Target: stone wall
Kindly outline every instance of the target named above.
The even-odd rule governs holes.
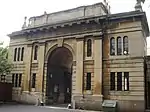
[[[101,105],[104,99],[108,99],[113,100],[117,100],[119,110],[129,109],[138,110],[143,110],[144,104],[144,61],[143,57],[145,56],[146,52],[146,38],[143,32],[141,20],[134,18],[112,21],[108,25],[108,29],[103,29],[102,23],[104,22],[104,18],[102,19],[94,19],[89,21],[87,20],[77,23],[69,25],[58,27],[44,28],[38,29],[31,29],[27,32],[18,36],[12,37],[10,41],[10,52],[9,59],[12,60],[14,65],[15,65],[13,70],[9,77],[10,81],[13,73],[22,73],[23,77],[21,87],[17,88],[13,87],[13,99],[19,101],[35,104],[37,96],[45,101],[46,99],[46,92],[47,70],[48,70],[47,66],[48,58],[52,52],[54,50],[59,47],[65,47],[69,49],[73,56],[72,87],[72,102],[75,102],[77,108],[81,107],[85,109],[102,110]],[[110,72],[129,72],[129,91],[110,91]],[[127,55],[122,55],[124,54],[123,50],[121,55],[110,56],[110,38],[114,37],[116,40],[118,36],[123,37],[128,35],[129,47],[129,51]],[[24,55],[24,60],[21,62],[13,62],[14,50],[17,47],[22,47],[23,45],[25,50]],[[91,73],[91,90],[85,90],[85,83],[86,77],[82,76],[89,72]],[[87,42],[88,38],[92,40],[92,55],[89,57],[87,57]],[[33,73],[37,73],[36,84],[35,90],[31,89],[31,76]],[[35,45],[38,45],[38,61],[33,61],[33,54]],[[121,81],[124,81],[123,77]],[[124,85],[121,86],[124,88]]]
[[[75,108],[79,109],[92,110],[102,110],[102,96],[98,95],[99,96],[93,95],[88,95],[84,94],[86,95],[76,95],[78,96],[74,95],[76,96],[73,95],[73,99],[75,102]]]
[[[129,21],[125,21],[123,22],[117,23],[113,29],[108,30],[109,34],[104,36],[105,37],[103,43],[104,47],[103,48],[103,90],[104,100],[107,99],[112,100],[116,100],[118,105],[118,110],[121,111],[133,111],[137,112],[144,111],[145,96],[144,87],[145,87],[144,82],[145,81],[144,76],[145,76],[144,71],[144,57],[146,54],[146,48],[145,50],[146,42],[146,37],[144,37],[143,33],[141,30],[142,26],[140,21],[135,21],[133,22]],[[123,42],[123,36],[128,36],[128,43],[129,51],[127,55],[124,55],[123,49],[122,51],[122,55],[117,55],[117,50],[114,51],[116,55],[112,56],[111,57],[110,52],[108,48],[110,48],[110,38],[113,37],[115,38],[115,42],[117,42],[117,37],[121,36]],[[122,91],[117,91],[116,89],[112,91],[110,89],[110,74],[111,72],[115,72],[115,84],[117,87],[117,72],[122,72]],[[124,88],[124,72],[129,72],[129,91],[125,91]],[[118,47],[114,48],[117,49],[117,48]]]

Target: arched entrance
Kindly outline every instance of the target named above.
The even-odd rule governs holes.
[[[47,70],[47,82],[46,93],[47,99],[46,103],[49,104],[56,104],[69,103],[71,102],[71,98],[72,76],[72,72],[73,56],[71,52],[68,48],[64,47],[59,47],[55,49],[51,52],[51,53],[48,59]]]

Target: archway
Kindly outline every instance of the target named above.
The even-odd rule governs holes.
[[[48,59],[47,70],[47,80],[46,95],[47,99],[46,103],[49,104],[55,104],[70,103],[71,101],[72,77],[72,72],[73,56],[71,52],[68,48],[64,47],[59,47],[55,49],[51,52],[51,53]]]

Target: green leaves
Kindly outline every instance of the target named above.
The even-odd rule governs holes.
[[[13,67],[11,63],[9,61],[7,57],[8,57],[8,48],[6,47],[4,48],[2,47],[3,43],[0,43],[1,47],[0,45],[0,73],[1,75],[4,74],[2,75],[10,73]]]

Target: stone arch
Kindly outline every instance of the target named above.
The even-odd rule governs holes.
[[[56,44],[51,47],[49,49],[46,54],[45,61],[46,62],[47,62],[49,57],[54,50],[58,48],[58,45]],[[62,47],[64,47],[68,49],[72,54],[73,58],[73,62],[75,59],[75,53],[72,47],[69,45],[65,43],[64,43]]]
[[[56,44],[51,47],[49,49],[46,53],[45,62],[47,62],[49,58],[49,57],[53,51],[57,48],[57,44]]]
[[[69,103],[71,102],[72,86],[72,69],[74,53],[72,48],[69,45],[65,44],[61,47],[58,47],[57,44],[50,48],[46,54],[46,60],[45,58],[46,63],[45,66],[47,73],[45,74],[46,76],[46,84],[45,88],[46,102],[48,104],[52,102],[55,103]],[[57,91],[59,95],[57,97],[56,95]]]

